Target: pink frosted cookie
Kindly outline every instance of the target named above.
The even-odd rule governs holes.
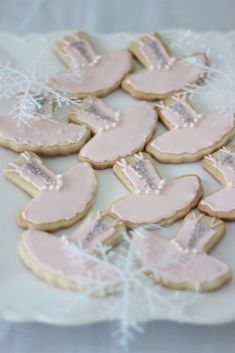
[[[117,280],[118,274],[108,262],[102,261],[102,257],[98,256],[100,245],[114,246],[120,241],[124,230],[122,223],[115,220],[107,214],[96,212],[86,218],[71,237],[63,236],[59,237],[37,230],[29,230],[23,233],[19,247],[19,254],[26,266],[45,281],[55,286],[74,291],[80,291],[90,289],[97,295],[102,295],[105,293],[99,293],[99,288],[106,288],[107,292],[111,290],[110,285]]]
[[[62,73],[50,80],[51,84],[56,86],[59,89],[68,92],[68,94],[74,97],[83,98],[91,94],[97,96],[105,96],[117,88],[128,73],[132,71],[132,57],[130,53],[125,50],[108,53],[101,55],[97,55],[88,35],[83,32],[79,32],[63,37],[57,41],[54,46],[55,51],[71,72],[71,75],[67,75]]]
[[[224,223],[201,214],[190,213],[185,219],[181,228],[175,238],[170,240],[166,238],[167,234],[167,229],[163,233],[155,226],[148,225],[142,228],[137,228],[133,233],[133,249],[136,253],[139,263],[143,266],[147,273],[152,273],[155,282],[171,288],[180,290],[184,289],[188,289],[196,291],[210,291],[218,289],[231,279],[231,271],[228,266],[215,258],[206,254],[218,243],[225,232],[225,227]]]
[[[81,161],[89,161],[95,168],[100,169],[111,167],[120,157],[125,157],[143,149],[146,143],[151,137],[156,127],[157,119],[156,113],[152,107],[146,102],[137,102],[132,105],[125,111],[121,113],[115,112],[104,104],[101,100],[94,98],[89,98],[82,102],[81,107],[72,113],[69,119],[73,122],[87,125],[95,135],[80,151],[79,156]]]
[[[235,146],[229,145],[217,151],[211,155],[205,157],[202,163],[203,167],[221,183],[222,187],[218,190],[206,196],[199,204],[199,209],[209,215],[217,217],[226,220],[235,220]]]
[[[207,56],[203,53],[194,54],[188,57],[180,58],[176,58],[171,56],[160,35],[156,33],[148,34],[130,43],[129,49],[144,66],[145,69],[127,76],[122,85],[123,89],[137,99],[153,100],[160,99],[164,99],[169,97],[176,92],[182,90],[186,85],[203,81],[204,76],[202,69],[207,63]]]
[[[0,116],[0,146],[5,147],[17,152],[31,151],[43,155],[52,156],[61,155],[65,155],[77,152],[90,136],[90,131],[83,126],[78,126],[74,124],[69,124],[56,121],[51,119],[50,116],[52,114],[54,102],[51,96],[46,96],[40,95],[33,95],[27,107],[23,108],[25,114],[31,117],[29,123],[22,123],[18,126],[13,116],[8,115]],[[22,101],[26,98],[18,96],[18,100],[19,110],[21,104],[27,104],[27,102]]]
[[[88,163],[78,163],[61,175],[57,175],[44,165],[40,158],[32,152],[26,152],[21,154],[14,163],[10,163],[5,171],[5,177],[11,181],[32,196],[33,200],[17,215],[17,223],[24,228],[31,228],[40,230],[53,231],[70,226],[75,223],[80,219],[84,217],[88,210],[92,205],[96,194],[97,182],[94,171]]]
[[[167,163],[173,163],[192,162],[198,160],[222,146],[231,140],[235,133],[235,130],[233,120],[228,112],[221,112],[217,111],[205,114],[198,114],[197,112],[186,99],[173,96],[173,97],[164,102],[157,104],[159,115],[162,121],[170,130],[154,138],[147,146],[146,150],[158,160]]]
[[[113,168],[114,172],[124,185],[130,190],[130,194],[115,202],[110,207],[110,212],[124,222],[128,227],[132,227],[148,223],[160,223],[162,224],[172,222],[184,217],[188,213],[191,208],[195,207],[202,196],[203,192],[199,177],[195,175],[187,175],[175,178],[167,181],[161,178],[157,172],[151,159],[147,154],[141,153],[118,161]]]

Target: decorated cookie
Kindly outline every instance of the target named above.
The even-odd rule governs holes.
[[[95,135],[80,151],[79,156],[81,161],[89,161],[95,168],[100,169],[107,168],[113,165],[120,157],[124,157],[138,151],[142,150],[151,137],[156,127],[157,119],[155,111],[148,103],[142,102],[135,103],[122,113],[115,112],[110,108],[105,105],[102,101],[95,98],[87,98],[79,108],[70,115],[70,121],[85,124],[90,128]]]
[[[19,247],[19,254],[26,266],[45,281],[53,285],[66,289],[77,291],[81,291],[88,288],[97,289],[97,295],[100,287],[105,288],[107,282],[107,292],[110,283],[117,275],[113,267],[109,266],[108,262],[101,261],[99,254],[99,250],[101,245],[115,246],[121,238],[124,227],[121,223],[104,213],[96,212],[87,217],[70,238],[65,236],[59,237],[55,236],[48,233],[36,230],[29,230],[23,233]]]
[[[202,163],[203,167],[221,183],[222,187],[218,190],[206,196],[199,204],[199,209],[209,215],[217,217],[222,219],[229,220],[235,220],[235,146],[229,144],[228,146],[217,151],[211,155],[205,157]]]
[[[164,99],[169,97],[176,92],[182,90],[186,85],[194,83],[200,83],[204,77],[203,68],[207,63],[207,58],[205,54],[201,53],[194,54],[188,57],[180,58],[176,58],[171,56],[160,35],[156,33],[148,34],[130,43],[129,49],[144,66],[145,69],[127,76],[122,85],[123,89],[137,99],[151,100]]]
[[[161,178],[157,172],[150,157],[146,154],[141,153],[125,159],[122,159],[115,164],[113,168],[114,172],[124,185],[130,190],[130,194],[115,202],[110,207],[110,212],[123,221],[128,227],[132,227],[148,223],[161,223],[161,224],[173,222],[185,216],[191,208],[195,207],[202,195],[202,188],[199,177],[195,175],[186,175],[167,181]]]
[[[212,152],[227,143],[235,135],[235,130],[233,120],[228,112],[213,112],[205,114],[198,114],[197,112],[185,98],[180,98],[175,96],[165,101],[158,104],[157,103],[159,115],[162,121],[170,130],[155,138],[148,144],[146,150],[158,160],[162,162],[173,163],[192,162],[200,159],[204,156]]]
[[[26,150],[40,154],[49,156],[62,155],[67,155],[78,151],[90,136],[90,131],[83,126],[78,126],[74,124],[69,124],[56,121],[50,118],[54,104],[51,96],[44,96],[39,94],[33,97],[24,108],[24,114],[32,117],[28,123],[22,123],[18,126],[12,115],[0,116],[0,146],[5,147],[17,152],[23,152]],[[24,100],[24,96],[17,98],[19,107],[21,105],[21,99]],[[22,102],[24,105],[28,102]]]
[[[167,234],[167,229],[161,234],[158,228],[151,225],[136,229],[133,233],[134,239],[133,248],[140,263],[146,270],[147,273],[152,272],[155,282],[177,290],[188,289],[195,291],[210,291],[218,289],[231,279],[231,271],[228,266],[215,258],[206,254],[218,243],[225,231],[225,227],[224,222],[202,215],[190,213],[185,219],[181,228],[175,238],[170,240],[166,238]]]
[[[79,163],[74,166],[61,175],[57,175],[44,165],[40,158],[32,152],[26,152],[21,154],[14,163],[10,163],[5,171],[5,177],[32,196],[33,200],[17,215],[17,223],[24,228],[31,228],[40,230],[53,231],[70,226],[75,223],[80,219],[83,218],[93,203],[96,192],[97,184],[95,173],[88,163]]]
[[[118,87],[123,79],[132,69],[132,57],[130,53],[125,50],[108,53],[101,55],[97,55],[91,42],[87,34],[83,32],[79,32],[64,37],[56,42],[54,46],[55,51],[60,58],[74,75],[74,77],[62,73],[50,80],[50,83],[59,89],[65,91],[71,96],[76,97],[83,98],[91,94],[97,96],[105,96]]]

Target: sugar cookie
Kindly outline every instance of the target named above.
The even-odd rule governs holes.
[[[78,151],[90,136],[90,131],[83,126],[59,122],[48,117],[52,112],[53,102],[51,97],[44,96],[39,94],[34,99],[39,102],[39,108],[37,105],[29,107],[30,111],[27,111],[27,114],[31,114],[32,118],[29,123],[21,123],[19,127],[11,115],[0,116],[0,146],[5,147],[17,152],[31,151],[43,155],[51,156],[62,155],[67,155]],[[18,100],[25,99],[19,97]]]
[[[190,209],[196,206],[203,192],[199,177],[195,175],[187,175],[178,177],[167,181],[161,178],[157,172],[150,157],[146,154],[141,153],[118,161],[113,168],[114,172],[123,184],[130,190],[130,194],[114,202],[110,207],[110,212],[124,222],[128,227],[132,227],[148,223],[170,223],[182,218],[188,213]]]
[[[24,152],[14,163],[10,163],[5,171],[5,177],[32,196],[33,200],[17,215],[17,223],[24,228],[31,228],[40,230],[53,231],[70,226],[75,223],[80,219],[84,217],[88,210],[92,205],[96,194],[97,182],[95,173],[88,163],[78,163],[61,175],[57,175],[44,165],[40,158],[32,152]]]
[[[170,129],[168,132],[156,137],[147,145],[146,150],[158,160],[165,163],[180,163],[197,161],[208,154],[223,146],[231,140],[235,133],[235,127],[232,119],[228,112],[221,112],[217,111],[204,114],[199,114],[186,99],[173,96],[173,97],[164,102],[157,103],[159,116],[166,127]]]
[[[71,237],[62,236],[58,237],[48,233],[36,230],[29,230],[24,232],[21,238],[19,249],[19,254],[26,266],[38,276],[48,283],[68,290],[79,291],[101,287],[104,288],[107,282],[107,292],[109,285],[117,275],[113,267],[99,260],[98,254],[100,245],[114,246],[120,241],[124,230],[124,225],[103,212],[95,212],[86,218]]]
[[[197,213],[190,213],[185,219],[176,237],[170,240],[165,237],[166,231],[159,235],[159,229],[148,226],[141,228],[137,228],[133,233],[134,238],[133,243],[133,248],[140,263],[148,273],[152,273],[155,282],[177,290],[189,289],[195,291],[212,291],[218,289],[231,279],[231,271],[227,265],[213,257],[207,254],[219,241],[225,232],[225,226],[223,222]]]
[[[90,128],[95,135],[81,150],[79,154],[80,160],[90,162],[95,168],[100,169],[111,167],[120,157],[124,157],[130,155],[143,149],[146,143],[148,142],[156,128],[157,118],[156,113],[152,107],[146,102],[137,102],[127,108],[127,110],[121,113],[115,112],[110,108],[105,105],[102,101],[94,98],[90,98],[85,100],[79,108],[70,115],[70,121],[85,124]]]
[[[59,89],[67,92],[70,96],[78,98],[83,98],[91,94],[99,97],[104,96],[117,89],[126,75],[132,71],[132,57],[130,53],[125,50],[108,53],[101,55],[97,55],[89,37],[85,32],[78,32],[64,37],[57,41],[54,46],[55,52],[68,68],[75,76],[68,77],[64,74],[53,77],[49,82]]]
[[[176,92],[182,90],[186,85],[194,83],[200,83],[205,76],[202,69],[207,63],[207,56],[203,53],[194,54],[188,57],[180,58],[176,58],[171,56],[162,39],[158,33],[154,33],[152,34],[148,34],[130,43],[129,49],[144,66],[145,69],[127,76],[122,84],[123,89],[137,99],[152,100],[168,98]]]
[[[204,158],[202,164],[205,169],[222,184],[222,187],[218,190],[210,194],[200,201],[199,206],[198,206],[200,210],[208,214],[208,215],[217,217],[226,220],[235,220],[235,146],[229,145],[225,147]]]

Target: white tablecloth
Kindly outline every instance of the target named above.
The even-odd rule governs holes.
[[[198,30],[227,30],[234,29],[234,20],[235,0],[229,0],[96,0],[1,0],[0,5],[0,31],[16,32],[21,34],[32,32],[49,32],[69,28],[76,28],[88,31],[107,32],[125,31],[130,32],[143,32],[171,28],[190,28]],[[112,330],[109,324],[92,325],[78,328],[56,327],[40,324],[14,324],[6,322],[0,322],[0,353],[7,353],[79,353],[95,352],[99,353],[108,352],[115,353],[120,351],[111,334]],[[163,322],[147,324],[145,335],[139,336],[129,348],[128,352],[155,353],[234,353],[235,337],[234,339],[235,324],[231,323],[221,326],[194,326]]]

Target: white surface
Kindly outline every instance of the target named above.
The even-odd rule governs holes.
[[[44,0],[1,0],[0,5],[0,30],[4,31],[22,33],[55,31],[66,28],[76,28],[84,30],[109,33],[115,31],[143,32],[169,28],[191,28],[201,30],[225,30],[234,28],[234,12],[235,4],[234,0],[108,0],[54,0],[48,1]],[[15,324],[2,321],[0,325],[0,353],[37,353],[41,352],[48,353],[101,353],[105,351],[115,353],[120,351],[113,342],[109,324],[100,324],[76,328],[60,328],[39,324]],[[234,336],[235,324],[231,324],[215,326],[205,326],[180,325],[173,323],[156,322],[147,325],[145,334],[140,336],[131,347],[130,352],[153,353],[234,353]],[[2,233],[5,244],[5,229]],[[14,193],[21,194],[15,189]],[[21,291],[25,290],[20,285]]]

